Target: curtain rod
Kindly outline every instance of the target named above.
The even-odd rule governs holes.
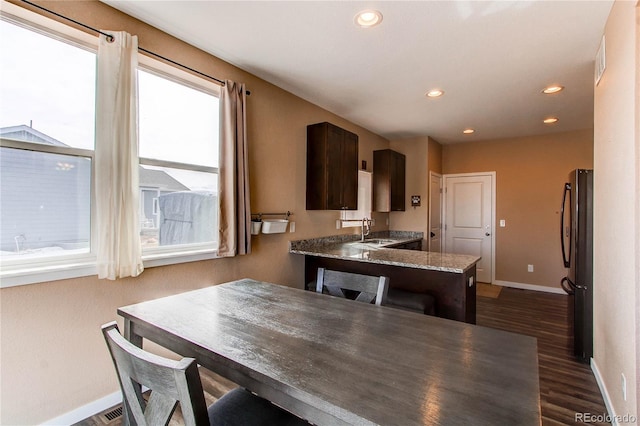
[[[31,6],[49,13],[87,29],[105,36],[111,43],[114,39],[113,35],[104,32],[83,23],[58,13],[26,0],[21,0],[22,2],[30,5]],[[195,73],[215,81],[224,87],[225,81],[209,75],[177,62],[139,46],[138,50],[142,51],[148,54]],[[246,94],[250,96],[250,91],[245,90]]]

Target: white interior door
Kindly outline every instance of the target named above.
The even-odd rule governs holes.
[[[442,175],[432,172],[430,172],[429,225],[430,236],[429,237],[429,251],[434,252],[442,252],[442,214],[443,180]]]
[[[493,282],[494,256],[494,239],[493,235],[494,215],[494,192],[495,173],[444,175],[445,196],[445,244],[444,251],[449,253],[468,254],[482,257],[476,267],[477,281],[488,283]]]

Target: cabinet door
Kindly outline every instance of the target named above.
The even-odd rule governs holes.
[[[329,124],[327,131],[326,160],[327,179],[326,186],[327,190],[326,209],[333,210],[339,210],[344,207],[343,198],[343,189],[345,172],[343,163],[344,149],[344,130]]]
[[[327,126],[325,122],[307,126],[307,153],[306,176],[306,210],[319,210],[326,209],[327,193],[327,172],[326,168],[327,160]]]
[[[342,147],[342,180],[342,208],[349,210],[357,210],[358,186],[358,136],[350,132],[344,131],[344,135]]]
[[[392,152],[391,161],[391,174],[390,172],[391,180],[391,211],[405,211],[405,155],[396,152]]]
[[[374,151],[374,170],[373,174],[374,186],[374,210],[380,212],[401,211],[405,211],[405,156],[392,150],[387,149]]]
[[[390,150],[377,150],[373,152],[373,209],[377,212],[390,212],[390,199],[391,195],[389,158],[390,154]]]
[[[358,136],[327,122],[307,126],[307,171],[306,194],[306,210],[328,210],[357,209]]]

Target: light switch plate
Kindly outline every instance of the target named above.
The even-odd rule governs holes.
[[[505,227],[506,225],[506,220],[502,219],[499,223],[500,227]]]

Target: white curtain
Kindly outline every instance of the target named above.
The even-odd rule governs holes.
[[[248,150],[246,131],[246,96],[245,85],[227,80],[221,90],[220,103],[220,165],[219,188],[220,192],[219,239],[218,256],[231,256],[247,254],[251,253],[251,245],[250,222],[251,216],[249,183]]]
[[[138,46],[137,37],[124,32],[104,31],[113,35],[113,40],[108,40],[104,35],[100,36],[98,53],[96,121],[95,173],[97,236],[97,265],[99,278],[115,279],[131,276],[138,276],[143,270],[141,255],[139,212],[138,139],[137,116],[138,112],[137,95],[137,62]]]

